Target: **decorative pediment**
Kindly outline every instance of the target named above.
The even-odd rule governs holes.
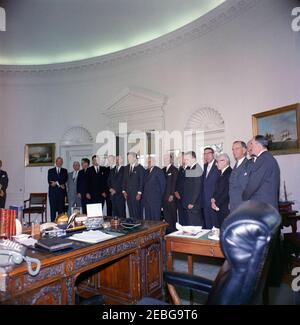
[[[109,119],[109,126],[111,130],[116,131],[118,130],[119,123],[127,123],[128,132],[135,130],[160,130],[164,128],[164,107],[167,103],[167,96],[161,94],[150,90],[137,87],[127,87],[111,100],[105,107],[104,115]]]
[[[83,127],[79,126],[74,126],[76,127],[72,127],[65,132],[61,140],[61,145],[74,145],[85,144],[89,144],[93,143],[93,138],[89,130]]]

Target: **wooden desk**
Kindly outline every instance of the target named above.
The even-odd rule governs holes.
[[[165,237],[166,245],[167,263],[167,267],[168,271],[173,271],[173,253],[182,253],[187,254],[188,262],[188,271],[191,275],[193,272],[193,261],[192,259],[193,255],[203,256],[207,256],[219,258],[224,258],[223,254],[220,247],[219,242],[213,240],[209,240],[206,235],[205,235],[199,239],[190,238],[167,235]]]
[[[163,281],[163,239],[167,223],[148,221],[143,223],[144,229],[114,238],[97,244],[89,245],[58,255],[31,250],[27,250],[27,255],[41,259],[41,270],[38,275],[34,277],[28,274],[26,264],[6,268],[6,277],[1,276],[1,288],[5,287],[6,291],[0,293],[0,303],[9,304],[75,304],[75,288],[79,284],[79,280],[84,279],[81,283],[92,292],[103,294],[106,304],[131,304],[136,302],[144,296],[151,296],[155,298],[161,298]]]

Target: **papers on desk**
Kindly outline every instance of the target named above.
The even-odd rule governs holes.
[[[12,237],[15,239],[13,240],[25,246],[30,247],[34,247],[37,240],[33,238],[29,235],[25,234],[20,234]]]
[[[202,229],[202,226],[183,226],[178,223],[176,223],[176,229],[178,229],[179,230],[169,234],[171,236],[185,237],[190,238],[199,238],[206,234],[210,232],[210,230],[208,229]]]
[[[214,226],[211,230],[211,232],[208,236],[209,239],[219,241],[220,237],[220,229],[215,227]]]
[[[116,237],[116,236],[109,234],[107,234],[99,230],[92,230],[88,231],[85,231],[81,233],[75,234],[69,237],[68,238],[68,239],[80,241],[88,243],[92,243],[92,244],[107,240],[112,238]]]

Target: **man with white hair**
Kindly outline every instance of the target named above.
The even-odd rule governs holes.
[[[229,214],[229,181],[232,170],[230,166],[230,159],[228,154],[224,153],[219,155],[216,159],[217,163],[217,168],[221,173],[216,182],[215,190],[211,199],[211,208],[216,211],[216,220],[214,220],[213,226],[220,228],[224,220]]]

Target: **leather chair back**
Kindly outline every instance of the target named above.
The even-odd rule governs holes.
[[[244,203],[225,220],[221,228],[220,241],[222,250],[226,259],[214,283],[208,299],[208,304],[253,304],[258,303],[262,292],[266,284],[266,279],[269,269],[270,260],[272,253],[275,239],[280,227],[281,222],[281,218],[277,210],[265,203],[254,201],[248,201]]]

